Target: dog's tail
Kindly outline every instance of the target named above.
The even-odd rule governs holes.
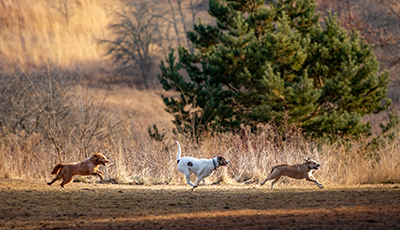
[[[177,161],[178,164],[179,162],[180,157],[181,159],[181,147],[178,141],[176,141],[178,145]]]
[[[60,169],[64,167],[64,164],[60,163],[61,164],[57,164],[54,168],[51,173],[53,175],[57,173]]]

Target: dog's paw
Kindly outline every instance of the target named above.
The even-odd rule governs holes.
[[[322,189],[323,188],[325,187],[321,184],[322,185],[318,185],[318,187]]]

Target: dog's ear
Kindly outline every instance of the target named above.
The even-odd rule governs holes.
[[[310,159],[310,157],[306,158],[308,159],[304,159],[307,163]]]
[[[92,155],[98,157],[99,155],[99,153],[97,151],[96,153],[92,153]]]

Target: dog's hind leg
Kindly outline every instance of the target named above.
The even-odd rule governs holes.
[[[64,185],[70,183],[72,180],[73,179],[72,176],[68,176],[70,175],[63,177],[63,181],[60,185],[63,189],[64,187]]]
[[[268,177],[260,184],[263,185],[269,180],[271,180],[270,177]]]
[[[271,180],[276,179],[272,182],[271,186],[271,190],[272,189],[274,184],[282,177],[282,175],[279,170],[275,170],[277,169],[270,171],[272,172],[270,176],[265,179],[261,184],[262,185],[263,185],[269,180]]]
[[[188,183],[189,185],[194,186],[190,179],[190,174],[192,173],[188,170],[190,169],[185,169],[179,168],[179,166],[178,164],[178,169],[181,173],[185,175],[187,181],[187,185]]]
[[[280,176],[276,178],[275,179],[271,184],[271,189],[273,189],[274,184],[280,180],[282,176]]]
[[[267,181],[272,180],[276,178],[277,178],[275,174],[272,174],[264,180],[261,184],[262,185],[264,185]],[[277,177],[280,178],[280,177],[281,176]]]
[[[52,185],[55,181],[60,180],[62,177],[60,173],[52,180],[52,181],[47,183],[48,185]]]
[[[187,184],[192,185],[190,186],[194,186],[195,185],[191,182],[190,178],[190,174],[185,174],[187,182]]]

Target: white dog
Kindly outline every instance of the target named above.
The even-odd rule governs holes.
[[[178,145],[177,161],[178,165],[177,167],[179,171],[185,175],[187,180],[187,183],[193,186],[192,191],[197,187],[199,182],[207,177],[211,176],[218,167],[222,166],[226,166],[230,163],[223,157],[219,156],[212,159],[198,159],[191,157],[181,157],[181,149],[180,145],[178,141],[176,141]],[[193,173],[198,177],[194,185],[190,180],[190,174]]]

